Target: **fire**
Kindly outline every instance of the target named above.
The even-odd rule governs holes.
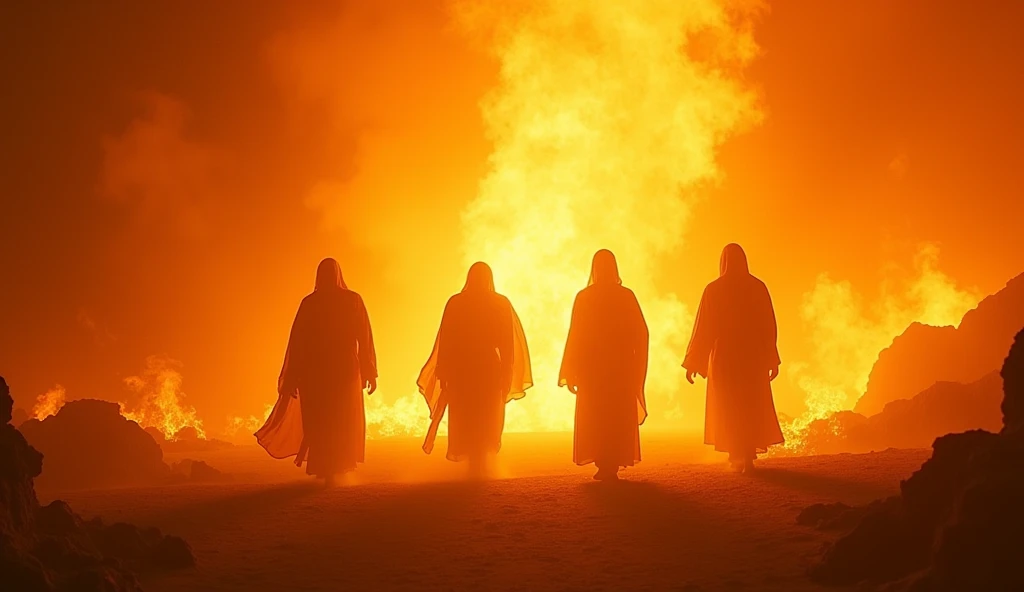
[[[146,361],[146,367],[141,375],[125,378],[125,384],[138,395],[136,403],[130,406],[124,402],[120,402],[121,412],[124,417],[137,423],[144,428],[152,427],[157,429],[172,440],[178,432],[187,427],[194,428],[198,438],[206,439],[202,421],[198,417],[194,408],[184,403],[185,394],[181,391],[182,376],[174,367],[180,365],[175,361],[161,356],[150,356]]]
[[[58,384],[54,387],[43,394],[38,396],[35,404],[32,410],[31,416],[40,421],[57,414],[64,405],[66,401],[66,392],[63,386]]]
[[[562,2],[539,1],[519,10],[499,4],[460,3],[458,21],[465,30],[490,40],[501,68],[499,86],[486,97],[482,106],[485,123],[494,143],[490,170],[463,216],[465,261],[486,260],[494,270],[499,290],[509,296],[522,318],[531,350],[536,386],[523,401],[509,405],[506,431],[551,431],[572,429],[574,398],[555,384],[574,294],[586,285],[591,255],[601,247],[615,251],[625,282],[637,293],[650,326],[651,342],[648,395],[654,422],[679,418],[682,376],[679,367],[693,315],[674,295],[657,289],[658,258],[677,249],[702,185],[717,180],[716,149],[724,140],[760,119],[756,96],[742,81],[741,71],[758,53],[749,26],[753,13],[730,11],[717,1],[646,0],[626,3],[579,0]]]
[[[243,436],[250,436],[263,426],[269,417],[274,407],[273,403],[265,405],[261,418],[251,414],[247,417],[233,416],[227,418],[224,430],[224,435],[228,437]]]
[[[958,325],[965,313],[976,306],[982,296],[975,291],[959,288],[953,280],[938,269],[938,247],[925,243],[915,257],[913,278],[902,287],[890,281],[883,284],[882,296],[874,308],[867,308],[848,281],[836,281],[822,274],[813,290],[805,295],[801,313],[811,330],[815,353],[813,361],[793,364],[788,374],[805,394],[806,412],[782,426],[787,443],[779,453],[809,453],[802,435],[812,421],[829,417],[837,411],[850,409],[865,391],[870,372],[880,352],[914,321],[937,326]]]

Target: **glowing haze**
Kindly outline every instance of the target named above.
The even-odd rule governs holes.
[[[654,411],[652,422],[673,417],[673,400],[681,384],[678,366],[692,318],[674,294],[662,292],[656,282],[659,257],[681,246],[692,202],[699,197],[702,184],[717,179],[716,148],[734,132],[759,119],[755,96],[736,74],[756,53],[746,13],[728,13],[720,3],[662,0],[622,3],[577,0],[491,8],[472,3],[459,6],[460,25],[490,41],[500,63],[500,83],[483,101],[484,120],[494,143],[489,172],[463,216],[465,263],[483,259],[493,266],[498,289],[509,296],[523,320],[531,351],[536,385],[524,400],[509,406],[507,427],[511,430],[571,430],[574,400],[566,391],[555,388],[572,298],[587,282],[591,255],[601,247],[615,251],[624,283],[635,290],[646,313],[652,339],[647,401]]]

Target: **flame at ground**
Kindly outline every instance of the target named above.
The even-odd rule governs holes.
[[[199,438],[206,438],[202,420],[198,419],[196,410],[184,403],[185,394],[181,391],[182,375],[175,368],[178,364],[173,360],[157,356],[150,356],[146,362],[146,367],[141,375],[125,378],[125,384],[137,395],[134,404],[120,403],[122,416],[136,422],[144,428],[152,427],[157,429],[171,440],[184,428],[193,428]]]
[[[787,442],[776,454],[811,454],[802,435],[812,421],[829,417],[838,411],[850,409],[866,390],[869,374],[880,352],[885,348],[913,322],[939,326],[958,326],[965,313],[976,306],[982,297],[976,291],[960,289],[954,281],[938,269],[938,247],[929,244],[922,247],[916,258],[914,278],[903,286],[885,282],[879,304],[872,308],[866,307],[849,282],[833,280],[825,275],[820,276],[814,290],[805,295],[801,314],[811,329],[815,353],[813,361],[792,364],[789,375],[805,393],[806,411],[798,417],[782,423]]]
[[[466,30],[491,40],[501,67],[500,85],[483,101],[484,120],[494,140],[491,169],[463,217],[466,264],[482,259],[493,267],[498,289],[509,297],[522,318],[531,351],[536,386],[524,400],[508,406],[507,431],[571,430],[574,398],[555,384],[573,299],[586,284],[591,256],[599,248],[611,248],[617,256],[624,282],[636,292],[647,317],[651,335],[648,399],[654,423],[679,418],[676,394],[683,380],[679,366],[693,316],[674,295],[660,292],[655,283],[658,258],[679,247],[699,185],[718,178],[714,151],[726,138],[759,119],[755,95],[742,84],[739,72],[757,54],[747,14],[731,13],[715,1],[646,0],[627,3],[575,1],[505,5],[460,3],[460,22]]]
[[[40,421],[57,414],[64,405],[66,401],[66,392],[63,386],[59,384],[38,397],[32,409],[31,416]]]

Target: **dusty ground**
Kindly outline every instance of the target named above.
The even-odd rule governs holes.
[[[231,484],[193,485],[97,492],[40,492],[44,501],[61,496],[82,514],[157,526],[169,533],[183,536],[193,545],[199,564],[196,570],[142,578],[147,591],[204,590],[670,590],[694,592],[718,590],[795,591],[820,589],[807,581],[803,571],[829,536],[794,524],[801,508],[822,500],[861,503],[896,492],[899,480],[909,475],[929,455],[927,451],[888,451],[874,454],[764,460],[756,475],[733,474],[695,438],[646,439],[645,462],[624,473],[622,482],[607,484],[591,481],[592,469],[572,467],[569,435],[507,435],[499,477],[482,483],[460,479],[462,466],[442,461],[443,441],[428,459],[411,439],[370,442],[367,465],[349,484],[326,490],[307,480],[289,461],[272,461],[256,447],[241,447],[201,457],[235,477]]]

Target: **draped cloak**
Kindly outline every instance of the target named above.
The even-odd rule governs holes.
[[[648,363],[649,332],[642,311],[633,292],[621,284],[612,253],[605,252],[609,268],[606,279],[600,279],[598,253],[595,258],[588,286],[577,295],[573,307],[569,330],[559,375],[559,386],[574,385],[578,387],[575,418],[573,460],[578,466],[596,462],[599,466],[618,467],[631,466],[641,460],[639,428],[647,417],[644,389]]]
[[[746,257],[739,245],[729,245],[723,252],[720,264],[720,277],[706,287],[699,306],[690,343],[682,366],[707,378],[705,443],[715,446],[716,450],[742,456],[765,452],[770,445],[781,444],[784,440],[774,406],[768,371],[781,363],[777,347],[777,325],[769,292],[764,283],[749,273]]]
[[[324,260],[334,263],[318,274],[316,289],[303,299],[294,320],[278,385],[279,398],[265,425],[255,434],[258,441],[274,459],[299,455],[300,462],[305,457],[307,473],[321,477],[352,469],[365,458],[365,416],[363,389],[365,380],[377,378],[376,359],[371,328],[366,308],[360,295],[346,287],[334,260]]]
[[[477,263],[471,269],[463,290],[450,298],[446,305],[432,351],[418,378],[417,385],[429,408],[431,421],[422,449],[428,454],[432,451],[439,425],[445,413],[449,412],[449,436],[447,458],[454,461],[464,460],[475,455],[497,452],[500,447],[506,403],[525,396],[525,391],[533,385],[529,353],[524,332],[517,314],[507,298],[495,292],[491,271],[485,264]]]

